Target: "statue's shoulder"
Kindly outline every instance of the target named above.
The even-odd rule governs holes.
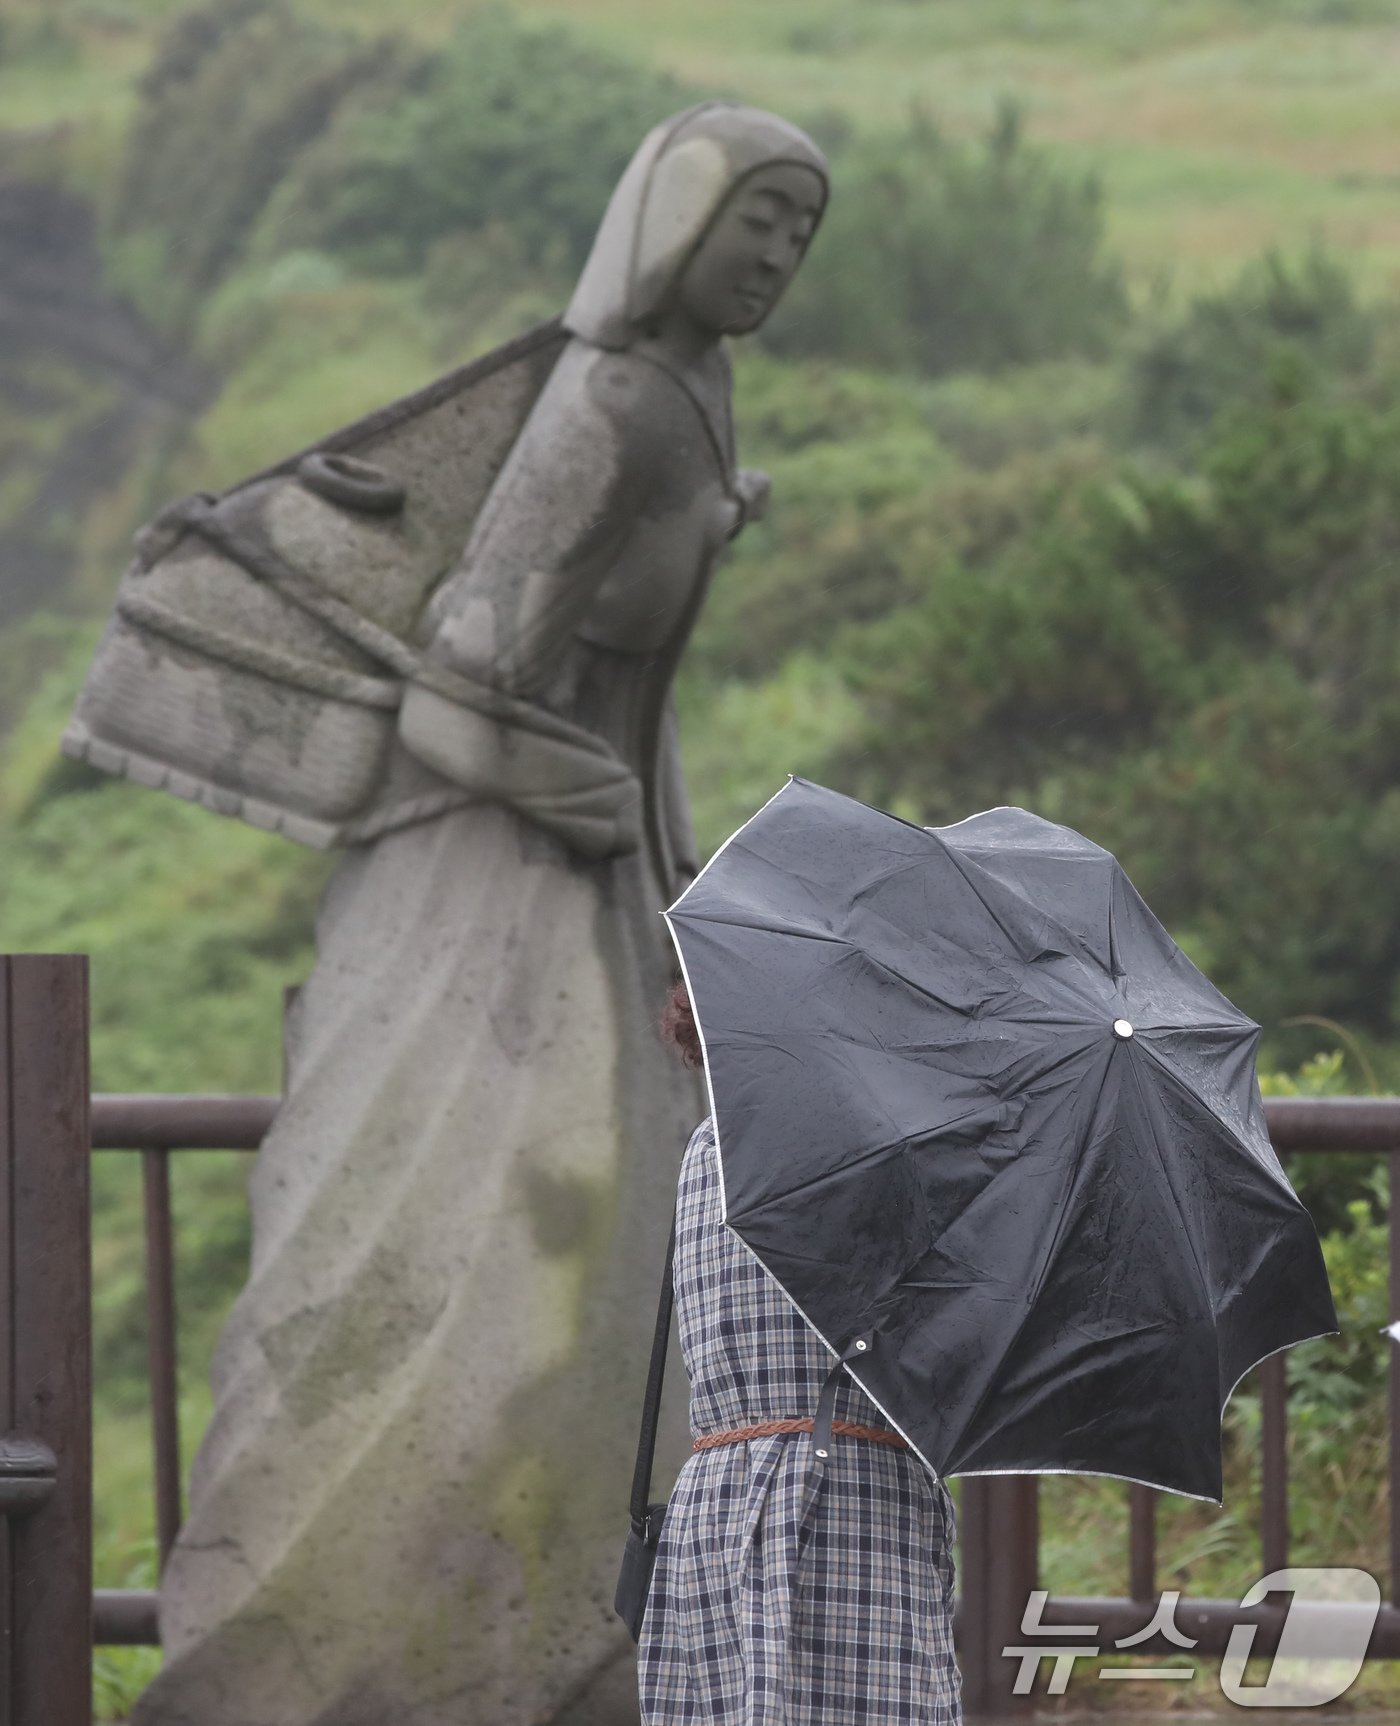
[[[591,471],[625,474],[633,486],[689,484],[697,473],[706,473],[704,450],[708,447],[702,408],[671,371],[644,355],[631,350],[609,350],[575,337],[566,347],[536,407],[520,457],[532,470],[542,464],[552,469],[560,462],[576,463]]]
[[[656,437],[674,432],[676,420],[686,420],[694,411],[674,376],[645,356],[630,350],[607,350],[575,338],[563,354],[561,382],[581,393],[591,409],[608,417],[625,441],[642,449],[651,448]]]

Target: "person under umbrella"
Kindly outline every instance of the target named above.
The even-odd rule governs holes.
[[[1259,1030],[1215,990],[1169,939],[1107,851],[1027,812],[1001,808],[944,830],[920,829],[804,781],[793,781],[730,840],[668,914],[697,1022],[712,1107],[683,1164],[675,1265],[697,1445],[666,1514],[643,1638],[643,1696],[652,1720],[944,1720],[958,1698],[940,1663],[941,1619],[922,1583],[950,1575],[943,1473],[1098,1472],[1219,1500],[1221,1412],[1240,1376],[1270,1352],[1337,1327],[1316,1235],[1269,1146],[1252,1062]],[[733,1670],[751,1691],[738,1712],[713,1677]],[[939,1527],[917,1526],[916,1502],[939,1505]],[[740,1445],[743,1461],[707,1466],[704,1456]],[[831,1419],[856,1416],[850,1443]]]
[[[639,1683],[643,1726],[814,1726],[831,1721],[956,1726],[961,1719],[960,1681],[953,1648],[955,1506],[945,1485],[928,1471],[855,1382],[831,1383],[831,1355],[785,1293],[725,1223],[714,1124],[707,1118],[688,1141],[679,1178],[673,1268],[675,1311],[688,1378],[694,1450],[673,1490],[664,1521],[639,1646]],[[690,1065],[701,1066],[701,1046],[684,984],[675,985],[662,1027]],[[831,1434],[814,1458],[811,1437],[824,1389]]]

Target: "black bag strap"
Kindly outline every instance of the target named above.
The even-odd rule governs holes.
[[[841,1384],[847,1376],[846,1369],[848,1363],[866,1356],[871,1345],[871,1337],[865,1336],[853,1340],[834,1363],[820,1393],[814,1420],[811,1444],[811,1468],[828,1461],[832,1440],[836,1398]]]
[[[631,1492],[630,1517],[633,1530],[641,1537],[646,1537],[649,1515],[649,1496],[667,1350],[673,1310],[673,1270],[676,1233],[676,1223],[673,1217],[663,1273],[647,1383],[644,1399],[637,1455]]]

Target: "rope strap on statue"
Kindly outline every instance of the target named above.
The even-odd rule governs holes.
[[[464,676],[359,613],[286,563],[269,543],[225,518],[216,499],[198,493],[171,506],[152,524],[142,560],[165,551],[183,531],[191,531],[392,674],[392,680],[305,660],[278,648],[181,617],[167,604],[130,592],[118,603],[130,620],[222,661],[329,696],[374,707],[400,709],[399,734],[407,750],[456,788],[415,800],[414,815],[427,815],[475,799],[505,802],[591,860],[635,851],[642,831],[642,793],[638,778],[602,738],[535,703]],[[402,824],[404,809],[381,813],[347,830],[347,839],[368,839],[384,826]]]

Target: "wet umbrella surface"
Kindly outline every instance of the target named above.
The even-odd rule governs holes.
[[[832,1348],[856,1358],[853,1376],[938,1473],[1083,1471],[1110,1474],[1217,1501],[1221,1495],[1220,1413],[1239,1377],[1272,1351],[1337,1328],[1316,1231],[1285,1177],[1268,1139],[1253,1066],[1259,1032],[1174,945],[1110,854],[1073,832],[1015,808],[998,808],[943,830],[920,829],[803,780],[794,780],[727,843],[668,914],[703,1039],[729,1222]]]

